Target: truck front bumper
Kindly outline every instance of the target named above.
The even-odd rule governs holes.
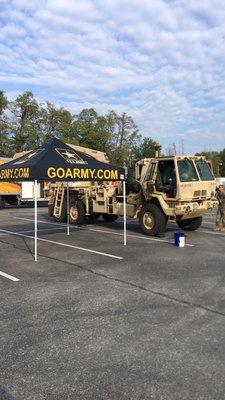
[[[216,200],[208,200],[204,201],[200,202],[202,203],[195,202],[181,203],[176,205],[175,208],[175,214],[179,216],[182,216],[182,219],[194,218],[200,216],[201,216],[210,212],[218,206],[218,201]]]

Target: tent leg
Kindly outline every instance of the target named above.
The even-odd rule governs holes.
[[[70,205],[69,198],[69,182],[67,182],[67,235],[68,235],[70,234],[70,230],[69,221],[70,223],[69,218],[69,203]]]
[[[35,202],[34,206],[35,212],[35,262],[37,262],[37,236],[38,232],[37,221],[37,180],[35,180],[34,185]]]
[[[124,233],[124,246],[126,246],[127,242],[126,224],[126,183],[124,179],[123,184],[123,217]]]

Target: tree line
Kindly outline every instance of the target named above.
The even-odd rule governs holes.
[[[221,151],[207,151],[199,153],[197,153],[195,154],[201,156],[203,155],[209,160],[211,161],[214,174],[217,177],[225,177],[225,148]]]
[[[85,108],[78,114],[74,115],[70,111],[63,107],[57,107],[53,104],[49,102],[41,103],[36,100],[32,92],[27,91],[17,96],[15,100],[9,101],[3,91],[0,91],[0,156],[11,157],[18,152],[35,149],[55,136],[67,143],[71,143],[105,152],[108,156],[111,162],[117,165],[123,165],[130,166],[140,159],[154,156],[154,145],[157,143],[150,137],[142,137],[137,126],[131,116],[124,113],[119,114],[112,110],[108,111],[105,115],[99,115],[94,108]],[[208,159],[212,161],[213,168],[215,176],[225,176],[225,148],[220,152],[211,151],[199,153],[196,155],[205,155]]]
[[[154,154],[154,149],[155,141],[149,137],[142,137],[137,126],[131,117],[125,113],[118,114],[113,110],[108,111],[107,115],[99,115],[94,108],[87,108],[82,110],[79,114],[75,115],[63,107],[57,107],[49,102],[41,103],[36,100],[32,92],[27,91],[17,96],[15,100],[9,101],[3,91],[0,91],[0,156],[12,157],[15,153],[28,150],[32,150],[46,142],[54,136],[67,143],[71,143],[101,151],[104,151],[112,162],[118,165],[131,165],[135,162],[144,157],[152,157]]]

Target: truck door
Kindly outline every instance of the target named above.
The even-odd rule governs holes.
[[[151,161],[149,165],[149,167],[143,181],[143,192],[146,199],[147,200],[151,199],[152,195],[152,194],[155,190],[156,178],[157,180],[158,162],[156,161]]]

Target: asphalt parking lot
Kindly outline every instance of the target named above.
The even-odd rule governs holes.
[[[0,261],[1,315],[0,338],[1,347],[0,380],[0,400],[62,400],[66,399],[99,400],[190,399],[224,399],[225,387],[224,373],[225,367],[225,235],[212,232],[214,216],[207,216],[200,230],[187,235],[187,247],[178,249],[172,245],[173,234],[177,227],[170,224],[164,238],[150,238],[143,235],[135,221],[128,222],[127,247],[123,246],[122,220],[109,224],[101,222],[72,229],[70,236],[66,236],[66,226],[48,221],[46,208],[38,208],[39,231],[38,262],[34,262],[33,209],[8,208],[0,211]]]

